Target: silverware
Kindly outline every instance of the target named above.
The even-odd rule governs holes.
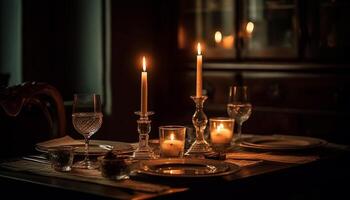
[[[41,155],[29,155],[25,157],[40,159],[44,160],[48,160],[48,157],[43,154]]]
[[[112,150],[115,148],[113,146],[105,144],[102,144],[98,146],[101,148],[107,150]]]
[[[31,155],[33,156],[23,156],[22,159],[25,160],[36,162],[46,164],[50,164],[50,163],[46,158],[38,157],[40,156],[35,156]]]

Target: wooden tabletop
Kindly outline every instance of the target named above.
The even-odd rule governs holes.
[[[251,198],[262,197],[272,199],[305,199],[331,196],[333,198],[338,195],[341,195],[347,191],[346,186],[342,184],[342,181],[349,180],[349,151],[331,147],[324,147],[307,153],[316,154],[320,156],[319,160],[304,164],[292,164],[264,161],[255,165],[244,167],[236,173],[230,175],[212,178],[192,178],[180,179],[158,178],[143,176],[134,176],[132,179],[145,182],[166,185],[172,187],[168,190],[160,193],[151,193],[113,187],[94,183],[40,175],[21,171],[16,171],[0,168],[0,182],[2,193],[7,193],[12,196],[20,196],[25,193],[28,196],[33,196],[39,199],[51,197],[58,198],[67,198],[67,196],[82,199],[122,199],[177,198],[188,198],[189,196],[204,197],[228,197]]]

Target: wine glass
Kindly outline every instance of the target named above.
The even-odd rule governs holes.
[[[250,116],[252,111],[252,106],[249,101],[248,96],[248,87],[246,86],[231,86],[229,92],[229,100],[227,106],[227,112],[230,117],[234,119],[237,124],[237,136],[235,142],[239,143],[241,139],[241,135],[242,131],[241,132],[243,122],[244,122],[249,119]]]
[[[89,138],[101,128],[103,115],[101,111],[101,100],[100,95],[94,94],[75,94],[74,97],[72,117],[72,122],[76,131],[83,135],[85,140],[85,156],[84,160],[73,165],[78,168],[91,169],[96,169],[98,166],[96,162],[89,160]]]

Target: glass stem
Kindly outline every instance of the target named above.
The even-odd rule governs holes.
[[[84,161],[87,162],[89,161],[89,136],[88,135],[84,135],[85,143],[85,156]]]
[[[200,128],[196,128],[196,137],[198,141],[200,141],[204,140],[204,131]]]
[[[237,128],[237,140],[239,141],[241,139],[241,135],[242,131],[241,132],[242,128],[242,124],[244,123],[240,122],[236,125],[238,125]]]

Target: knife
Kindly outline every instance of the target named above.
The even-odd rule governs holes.
[[[25,160],[36,162],[45,164],[49,164],[51,163],[47,160],[36,158],[29,157],[27,156],[23,156],[22,159]]]

